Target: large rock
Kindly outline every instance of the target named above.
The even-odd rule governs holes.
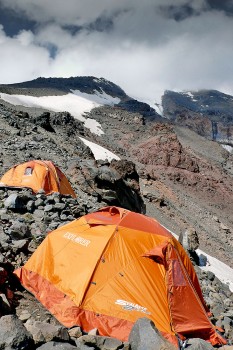
[[[177,350],[177,348],[165,339],[159,332],[152,321],[150,319],[146,318],[140,318],[134,325],[130,333],[129,337],[129,341],[132,350]]]
[[[35,198],[32,194],[30,190],[25,190],[27,189],[21,190],[19,188],[19,193],[10,193],[8,197],[5,199],[4,204],[5,208],[15,211],[19,211],[24,212],[26,209],[27,202],[34,199]]]
[[[10,235],[7,235],[4,231],[3,227],[0,227],[0,246],[1,248],[5,248],[7,251],[10,242],[11,240],[9,236]]]
[[[50,113],[48,112],[43,112],[41,115],[35,118],[35,125],[37,125],[41,127],[47,131],[51,132],[55,132],[52,126],[51,127],[50,118]]]
[[[192,350],[214,350],[213,346],[209,343],[203,340],[204,339],[195,338],[191,338],[193,339],[189,339],[186,344],[187,349]]]
[[[69,341],[70,337],[68,331],[65,327],[52,325],[48,323],[36,321],[35,323],[33,320],[28,320],[25,324],[26,329],[32,334],[35,344],[43,343],[51,341]]]
[[[17,220],[13,221],[11,226],[9,230],[9,234],[11,238],[15,240],[19,240],[30,237],[30,231],[28,226],[24,222],[18,221],[22,219]]]
[[[196,230],[192,227],[190,227],[186,229],[186,231],[179,236],[179,242],[183,245],[184,249],[185,249],[190,252],[194,252],[199,246],[199,239]]]
[[[115,338],[109,337],[105,337],[96,335],[88,334],[89,335],[84,335],[78,338],[76,341],[77,346],[84,345],[91,346],[95,349],[111,350],[115,350],[122,349],[123,347],[123,343],[119,340]]]
[[[74,350],[72,349],[80,350],[90,349],[89,350],[91,349],[86,347],[84,348],[77,348],[77,347],[72,345],[68,343],[54,342],[49,342],[45,344],[44,344],[36,349],[38,350]]]
[[[24,204],[21,199],[20,195],[16,193],[12,193],[8,198],[7,197],[4,203],[4,206],[9,209],[24,209]]]
[[[34,343],[31,335],[27,330],[21,321],[14,315],[7,315],[0,318],[0,349],[9,350],[32,350],[33,348]]]
[[[97,197],[99,202],[103,202],[109,205],[116,205],[136,212],[145,213],[145,206],[140,191],[139,180],[139,176],[136,170],[135,165],[133,162],[125,160],[112,160],[111,163],[92,160],[89,159],[85,160],[78,159],[72,161],[69,166],[67,173],[78,186],[80,190],[90,195]]]

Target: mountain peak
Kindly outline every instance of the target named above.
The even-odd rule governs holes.
[[[97,78],[93,76],[80,76],[76,77],[71,77],[67,78],[59,77],[39,77],[33,80],[19,83],[12,84],[0,85],[1,87],[5,86],[6,87],[16,88],[33,89],[37,88],[50,89],[56,89],[61,91],[68,92],[71,90],[78,90],[81,92],[91,94],[95,93],[96,91],[100,93],[104,91],[106,94],[123,99],[128,97],[124,90],[117,85],[109,81],[104,78]]]

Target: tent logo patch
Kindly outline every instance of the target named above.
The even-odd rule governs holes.
[[[80,236],[76,236],[76,235],[70,232],[66,232],[63,237],[67,239],[72,241],[73,242],[81,245],[87,247],[91,242],[91,241]]]
[[[152,314],[146,309],[148,308],[146,308],[134,303],[128,302],[127,301],[118,299],[118,300],[115,301],[115,304],[120,305],[121,305],[124,310],[132,311],[136,311],[141,312],[147,314]]]

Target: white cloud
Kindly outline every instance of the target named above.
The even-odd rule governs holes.
[[[13,38],[8,38],[0,26],[0,49],[1,53],[0,58],[0,75],[1,83],[12,83],[25,80],[29,80],[33,77],[39,76],[43,71],[48,71],[48,67],[50,66],[50,60],[48,51],[44,48],[37,45],[33,43],[33,34],[29,31],[23,31]]]
[[[134,11],[140,11],[142,15],[142,21],[145,23],[145,19],[143,15],[146,9],[149,8],[150,10],[148,13],[153,12],[151,9],[161,6],[174,6],[174,0],[144,0],[143,2],[139,0],[116,0],[118,1],[110,0],[84,0],[68,0],[65,2],[62,0],[55,0],[51,1],[43,0],[0,0],[0,4],[17,12],[21,11],[28,16],[28,18],[41,22],[53,21],[62,24],[72,24],[81,25],[93,21],[104,13],[107,17],[120,11],[125,11],[129,10]],[[198,10],[206,6],[204,0],[176,0],[175,6],[187,5],[188,2],[191,8]]]
[[[233,94],[233,72],[231,68],[231,63],[233,59],[233,48],[231,44],[233,39],[233,18],[225,16],[224,12],[210,11],[203,11],[200,15],[187,17],[184,21],[177,21],[168,16],[162,16],[157,6],[174,5],[174,0],[148,0],[144,2],[133,0],[101,0],[97,2],[93,0],[88,0],[84,2],[80,0],[55,1],[39,0],[0,0],[0,4],[22,11],[31,19],[35,19],[40,22],[35,33],[24,31],[14,38],[7,37],[4,31],[0,31],[0,71],[1,83],[11,83],[35,78],[39,76],[51,76],[64,77],[84,75],[91,75],[108,79],[121,86],[130,96],[152,102],[158,102],[165,89],[182,90],[194,90],[202,88],[210,88]],[[103,13],[113,21],[113,26],[103,31],[89,30],[87,26],[74,33],[61,25],[87,25]],[[189,5],[196,11],[206,8],[204,0],[189,1]],[[47,51],[50,45],[57,48],[55,59],[51,59]],[[186,0],[176,0],[176,6],[188,4]],[[169,7],[166,10],[169,15]]]
[[[33,44],[34,38],[34,36],[32,32],[30,31],[22,30],[22,31],[18,33],[19,34],[15,36],[15,38],[18,42],[20,46],[21,45],[27,47],[32,44]]]

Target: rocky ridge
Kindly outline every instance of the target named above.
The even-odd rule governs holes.
[[[200,248],[210,253],[215,252],[215,256],[232,267],[232,204],[233,198],[232,188],[233,160],[232,155],[215,142],[211,141],[191,130],[158,116],[152,118],[144,113],[126,110],[121,106],[96,108],[89,113],[89,117],[95,119],[101,123],[104,133],[101,137],[93,134],[67,112],[55,113],[44,110],[11,105],[1,100],[0,113],[1,175],[15,164],[31,159],[49,159],[56,163],[68,177],[78,196],[78,200],[61,196],[57,194],[47,197],[41,192],[36,196],[29,192],[0,191],[1,249],[1,278],[4,282],[1,286],[4,315],[12,315],[5,322],[17,325],[14,314],[31,329],[40,327],[35,322],[45,322],[40,328],[45,329],[48,324],[61,327],[27,292],[21,290],[11,279],[13,269],[22,264],[31,254],[47,232],[87,213],[106,205],[117,205],[155,217],[168,228],[178,234],[182,233],[189,227],[195,227],[199,238]],[[196,266],[205,299],[213,314],[212,322],[223,329],[230,343],[232,337],[232,293],[211,273],[204,273]],[[44,336],[42,330],[29,341],[28,349],[39,339],[34,346],[48,346],[43,349],[68,347],[107,349],[103,340],[98,340],[96,335],[91,335],[86,342],[77,345],[74,335],[68,337],[66,331],[56,329],[54,337]],[[121,157],[121,161],[96,161],[90,149],[79,139],[80,135],[107,148]],[[110,349],[130,348],[140,350],[132,344],[116,344]],[[80,330],[76,330],[80,337],[84,336]],[[15,297],[11,299],[12,291],[16,291]],[[41,87],[36,93],[44,94]],[[30,310],[37,310],[35,315]],[[49,88],[46,93],[51,94]]]
[[[84,136],[88,139],[107,148],[123,159],[129,159],[135,163],[139,175],[139,179],[148,214],[156,217],[167,227],[178,234],[189,226],[195,226],[200,237],[201,248],[209,253],[216,251],[217,257],[232,267],[232,217],[231,213],[232,193],[233,155],[216,142],[209,140],[193,131],[178,125],[171,120],[157,116],[152,119],[138,112],[128,112],[122,108],[106,106],[93,109],[87,116],[101,123],[104,134],[100,136],[93,134],[67,112],[55,113],[35,108],[13,106],[2,101],[2,140],[4,144],[2,154],[2,173],[14,164],[30,158],[47,158],[46,154],[64,170],[68,170],[68,161],[76,159],[90,158],[91,150],[81,142],[79,136]],[[44,91],[46,79],[41,79],[40,95]],[[16,87],[10,86],[11,92],[15,91]],[[21,93],[25,93],[25,89],[21,89]],[[93,76],[89,82],[93,81]],[[11,149],[10,153],[7,148]]]
[[[60,166],[61,170],[65,171],[68,177],[70,170],[74,176],[71,164],[78,162],[82,167],[91,169],[96,162],[90,149],[80,140],[79,135],[105,147],[119,156],[122,160],[129,159],[134,162],[139,176],[141,191],[148,215],[155,217],[168,228],[178,234],[190,226],[196,227],[200,238],[200,248],[208,253],[216,251],[216,257],[232,266],[232,228],[233,224],[231,204],[233,200],[233,155],[223,148],[216,142],[208,140],[189,129],[175,125],[170,121],[159,117],[153,120],[138,113],[129,112],[117,107],[106,106],[93,109],[87,116],[96,120],[101,123],[104,134],[100,136],[93,134],[79,121],[66,112],[56,113],[34,108],[30,108],[19,106],[12,106],[2,101],[0,108],[1,127],[2,131],[1,168],[2,174],[14,164],[34,158],[50,159]],[[75,189],[79,192],[78,182],[86,183],[85,177],[80,178],[82,171],[79,170],[79,179],[72,183]],[[126,175],[129,183],[131,182],[131,175]],[[99,184],[104,192],[103,184]]]
[[[117,85],[103,78],[98,78],[91,76],[80,76],[82,77],[59,78],[43,78],[41,77],[34,80],[15,84],[0,85],[0,91],[4,93],[34,96],[40,96],[63,95],[76,90],[82,93],[89,94],[105,94],[120,100],[115,104],[118,108],[122,108],[130,112],[138,112],[148,118],[155,118],[159,116],[156,111],[146,103],[137,100],[129,96]]]
[[[183,92],[165,91],[165,92],[162,98],[162,102],[164,117],[168,118],[179,125],[185,126],[195,131],[199,134],[211,140],[217,141],[232,146],[233,144],[233,116],[232,112],[233,102],[233,97],[215,90],[200,90],[202,91]]]
[[[170,230],[179,234],[191,225],[196,228],[200,237],[201,249],[211,254],[214,249],[216,257],[232,266],[232,233],[233,222],[231,204],[233,200],[233,179],[232,175],[233,167],[233,155],[228,152],[220,145],[197,134],[191,130],[173,124],[169,121],[159,118],[153,121],[135,113],[130,116],[123,111],[115,108],[104,107],[91,110],[89,116],[103,123],[105,135],[92,137],[97,142],[107,147],[114,145],[116,154],[122,157],[129,157],[136,165],[140,178],[141,190],[146,206],[148,215],[152,216],[158,219]]]

